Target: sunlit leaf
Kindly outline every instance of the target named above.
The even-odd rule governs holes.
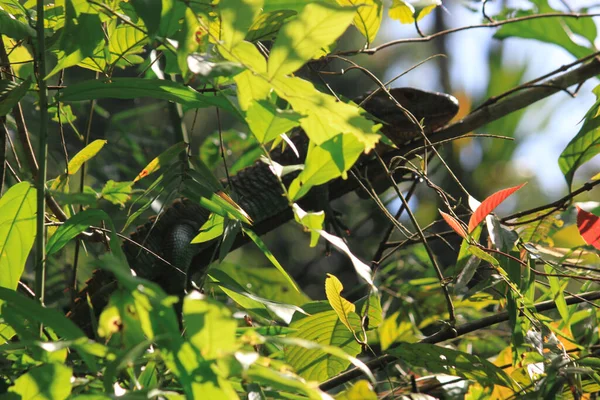
[[[15,290],[23,272],[27,258],[33,245],[36,235],[36,189],[28,182],[21,182],[11,187],[0,199],[0,286]]]
[[[405,24],[414,23],[416,19],[418,22],[436,8],[442,4],[442,0],[392,0],[392,5],[387,14],[393,19]]]
[[[317,54],[321,48],[334,42],[346,29],[352,20],[355,13],[355,9],[337,7],[323,3],[310,3],[301,11],[296,18],[286,23],[279,33],[270,53],[268,64],[268,78],[290,74],[294,72]]]
[[[280,134],[288,132],[291,129],[299,125],[301,116],[292,110],[286,111],[280,110],[268,101],[256,101],[247,109],[246,119],[252,132],[260,143],[267,143],[277,138]]]
[[[475,211],[470,218],[468,228],[468,232],[471,233],[479,223],[481,223],[485,218],[488,215],[500,204],[507,198],[515,192],[523,187],[527,183],[523,183],[523,184],[513,187],[501,190],[487,197]]]
[[[220,45],[230,51],[239,42],[243,40],[260,10],[263,4],[263,0],[223,0],[218,3],[218,7],[220,18],[221,31],[219,37]]]
[[[187,144],[184,142],[180,142],[173,145],[151,161],[136,177],[133,182],[134,183],[147,176],[165,167],[171,163],[179,154],[187,148]]]
[[[360,351],[360,346],[355,340],[353,335],[340,320],[334,310],[316,313],[312,312],[310,308],[302,307],[308,312],[312,314],[290,324],[290,328],[297,329],[287,338],[300,338],[326,346],[334,346],[341,349],[350,356],[356,356]],[[308,380],[323,381],[346,369],[351,362],[340,358],[331,356],[319,349],[312,349],[308,350],[299,346],[285,346],[284,351],[286,361],[302,376]],[[360,331],[360,320],[356,314],[349,314],[349,320],[355,331]]]
[[[570,141],[561,154],[558,162],[560,168],[563,173],[570,189],[572,185],[575,173],[579,167],[591,159],[600,152],[600,84],[593,91],[596,96],[596,101],[586,114],[584,122],[581,128],[575,137]]]
[[[378,398],[377,393],[369,382],[365,380],[360,380],[355,383],[348,389],[342,392],[337,394],[335,397],[336,400],[377,400]]]
[[[77,64],[86,58],[92,56],[97,47],[101,45],[104,38],[104,34],[100,17],[96,8],[89,3],[73,0],[64,0],[65,14],[65,22],[60,41],[58,56],[58,61],[54,68],[49,72],[46,79],[57,73],[61,70]]]
[[[123,206],[124,208],[126,202],[130,199],[132,192],[132,182],[116,182],[110,179],[102,189],[101,193],[101,197],[114,204]]]
[[[14,384],[8,389],[8,393],[13,393],[23,400],[44,399],[60,400],[65,399],[70,395],[72,387],[71,382],[73,375],[72,369],[60,363],[52,363],[35,367],[15,380]]]
[[[383,6],[382,1],[378,0],[337,0],[337,3],[344,6],[353,6],[357,7],[357,12],[354,18],[353,23],[359,31],[367,40],[368,44],[372,43],[375,38],[380,27],[383,13]]]
[[[588,244],[600,250],[600,217],[586,211],[578,207],[577,208],[577,225],[579,232],[587,244]]]
[[[267,13],[263,13],[257,18],[249,29],[245,39],[250,42],[253,42],[261,40],[273,40],[279,30],[287,19],[296,14],[296,12],[292,10],[280,10]]]
[[[327,277],[325,281],[325,290],[328,301],[344,325],[351,331],[354,331],[348,319],[350,313],[355,313],[355,305],[345,299],[341,294],[343,290],[343,286],[337,277],[331,274],[327,274]]]
[[[186,335],[194,346],[200,353],[204,359],[214,359],[235,351],[238,347],[235,336],[237,325],[236,321],[232,318],[231,313],[224,305],[195,291],[184,298],[183,311],[183,318],[186,329]]]

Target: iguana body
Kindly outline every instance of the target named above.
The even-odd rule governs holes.
[[[197,271],[207,265],[211,260],[194,258],[202,247],[189,244],[210,215],[207,210],[189,200],[182,199],[176,201],[158,217],[153,217],[131,235],[131,240],[139,244],[125,241],[123,248],[131,267],[137,275],[160,283],[169,293],[181,293],[193,258],[193,269]],[[261,226],[258,233],[268,230],[265,225],[272,220],[280,222],[291,217],[288,201],[283,194],[281,184],[265,163],[259,161],[229,178],[237,203],[250,215],[256,226]],[[391,90],[393,97],[425,126],[425,132],[430,132],[447,123],[458,112],[458,103],[452,96],[406,88]],[[420,135],[420,130],[384,92],[380,91],[365,102],[361,107],[386,124],[381,131],[397,145],[411,140]],[[92,288],[102,287],[113,279],[108,273],[97,271],[80,295],[71,313],[72,319],[77,320],[88,316],[86,297]],[[300,154],[299,160],[290,149],[272,155],[273,159],[282,164],[297,164],[303,161],[305,154]],[[105,303],[104,297],[91,294],[92,303],[97,312]],[[295,142],[299,151],[305,153],[307,144],[302,133]],[[288,185],[295,175],[285,176],[284,183]],[[356,99],[357,104],[369,95]],[[310,192],[305,202],[311,202]],[[160,256],[163,262],[153,254]],[[152,254],[143,249],[151,250]]]

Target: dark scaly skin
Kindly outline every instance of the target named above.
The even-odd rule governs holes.
[[[191,245],[190,241],[210,215],[207,210],[186,199],[174,201],[159,218],[155,216],[131,234],[131,239],[168,261],[170,265],[158,259],[138,245],[127,241],[122,245],[130,265],[138,276],[157,282],[170,294],[182,294],[186,280],[185,276],[193,260],[194,271],[201,270],[211,260],[202,259],[197,262],[197,255],[202,249],[203,245]],[[285,213],[289,214],[289,204],[283,194],[280,182],[270,171],[267,165],[259,161],[230,178],[234,200],[246,211],[257,225],[264,225]],[[447,123],[458,112],[458,102],[452,96],[408,88],[390,90],[396,100],[413,114],[416,120],[423,123],[425,133],[429,133]],[[398,146],[421,135],[421,129],[411,121],[384,91],[379,91],[365,102],[362,107],[385,124],[381,131]],[[97,313],[106,303],[105,290],[98,290],[108,285],[114,288],[114,280],[110,273],[98,269],[80,293],[69,315],[78,325],[89,327],[89,311],[86,298],[90,292],[93,306]],[[299,160],[289,148],[282,152],[276,150],[272,156],[274,160],[284,165],[297,164],[305,159],[307,142],[304,133],[291,135],[300,154]],[[284,184],[288,185],[297,174],[291,174],[284,177]],[[369,95],[365,94],[354,101],[359,103]],[[311,196],[310,192],[305,201],[310,208]]]

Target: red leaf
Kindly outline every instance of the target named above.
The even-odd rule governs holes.
[[[579,232],[586,243],[600,250],[600,217],[576,207],[577,209],[577,225]]]
[[[467,239],[467,234],[461,224],[452,216],[440,210],[439,211],[443,218],[454,231],[464,239]]]
[[[468,228],[468,232],[470,233],[500,204],[507,198],[515,192],[524,186],[526,183],[521,184],[521,185],[501,190],[491,195],[482,202],[472,215],[469,222]]]

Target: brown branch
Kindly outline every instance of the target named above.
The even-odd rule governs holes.
[[[457,326],[452,329],[445,329],[437,333],[423,339],[419,343],[435,344],[447,340],[451,339],[509,320],[509,313],[505,311],[488,316],[472,322],[467,323]],[[330,390],[349,381],[362,375],[362,371],[358,368],[354,368],[322,383],[319,388],[324,391]],[[565,297],[566,305],[572,305],[590,301],[600,299],[600,291],[593,291],[574,296]],[[389,363],[397,360],[397,357],[387,354],[366,363],[371,370],[376,370],[382,368]],[[535,311],[539,313],[557,308],[554,300],[550,300],[534,304]]]
[[[511,220],[519,218],[552,208],[551,212],[544,215],[544,217],[557,210],[563,209],[578,195],[584,192],[592,190],[596,186],[600,184],[600,180],[586,182],[582,187],[551,203],[516,213],[501,219],[501,222],[507,225],[515,225],[525,223],[523,222],[507,222]],[[527,223],[536,221],[539,218],[537,218],[526,221]]]

